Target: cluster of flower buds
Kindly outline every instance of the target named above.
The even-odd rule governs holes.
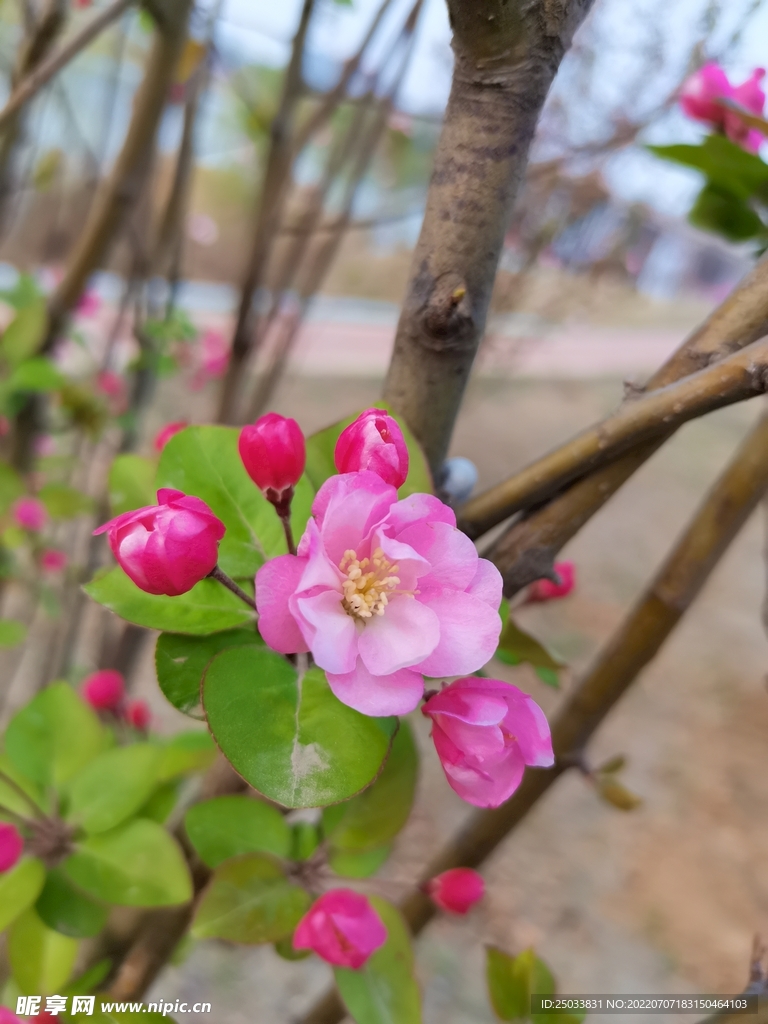
[[[761,68],[755,69],[750,77],[739,86],[732,85],[722,67],[714,62],[709,62],[688,78],[681,89],[679,100],[683,111],[691,118],[708,124],[748,151],[757,153],[764,139],[762,132],[749,126],[729,102],[759,117],[763,114],[766,96],[760,84],[765,75],[765,70]]]
[[[147,702],[140,699],[125,700],[125,685],[123,676],[119,671],[111,669],[103,669],[90,674],[83,682],[81,688],[82,697],[95,710],[109,713],[123,720],[137,730],[144,732],[150,727],[151,715]]]

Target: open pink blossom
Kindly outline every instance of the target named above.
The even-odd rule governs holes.
[[[730,100],[752,113],[762,117],[765,101],[765,94],[760,84],[766,72],[761,68],[755,69],[750,77],[739,86],[733,86],[722,68],[716,62],[709,62],[688,78],[684,84],[679,97],[682,109],[691,118],[710,124],[748,151],[758,152],[764,137],[759,131],[749,128],[737,112],[723,105],[722,100]]]
[[[407,478],[409,466],[409,455],[407,446],[397,421],[384,410],[372,408],[361,414],[354,422],[344,429],[338,439],[334,454],[335,465],[339,473],[345,473],[370,470],[395,487],[401,487]]]
[[[361,968],[375,951],[383,945],[387,937],[387,930],[379,915],[366,897],[349,889],[334,889],[321,896],[299,922],[293,936],[293,945],[295,950],[310,949],[330,964],[355,969]]]
[[[22,855],[24,843],[22,836],[13,824],[0,822],[0,872],[5,872],[14,867]]]
[[[257,573],[256,592],[260,632],[271,648],[286,654],[311,650],[316,663],[325,670],[332,690],[342,702],[370,716],[405,714],[416,707],[423,694],[423,676],[441,677],[474,672],[492,658],[502,625],[497,610],[501,599],[502,577],[490,562],[479,558],[472,542],[457,529],[454,512],[433,495],[415,494],[398,502],[396,489],[371,471],[333,476],[321,486],[296,556],[281,556],[266,563]]]
[[[470,868],[460,867],[445,871],[429,880],[423,888],[438,908],[447,912],[460,915],[466,915],[471,907],[483,897],[485,889],[483,877]]]
[[[150,594],[176,596],[187,592],[215,568],[218,555],[218,544],[227,529],[202,499],[166,487],[157,492],[158,504],[123,513],[94,531],[94,536],[106,532],[111,550],[121,568],[139,588]]]
[[[500,680],[472,676],[456,680],[426,702],[421,712],[432,719],[432,737],[449,785],[467,802],[480,807],[497,807],[509,798],[519,786],[526,766],[549,767],[554,761],[549,725],[543,712],[532,698],[516,687]]]
[[[568,596],[574,589],[576,582],[576,572],[574,563],[570,561],[563,561],[554,563],[554,571],[560,581],[556,583],[549,579],[544,578],[534,581],[528,589],[526,600],[530,603],[546,602]]]
[[[63,571],[67,565],[67,556],[64,552],[57,549],[45,549],[40,556],[40,565],[44,572],[51,573],[55,573]]]
[[[148,703],[140,699],[136,699],[129,702],[125,709],[125,720],[136,729],[142,731],[146,731],[149,727],[151,720],[151,714]]]
[[[86,677],[81,686],[81,693],[85,701],[98,710],[115,710],[122,702],[124,695],[124,677],[119,671],[112,669],[104,669],[92,673]]]
[[[12,508],[12,515],[17,525],[31,532],[39,532],[43,530],[47,522],[47,512],[43,503],[37,499],[30,497],[22,497],[15,502]]]
[[[183,420],[171,422],[165,425],[156,435],[153,443],[156,451],[162,451],[173,436],[188,426],[188,422]]]

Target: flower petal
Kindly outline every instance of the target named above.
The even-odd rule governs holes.
[[[294,597],[290,603],[291,609],[301,617],[303,632],[318,666],[336,674],[344,674],[352,671],[356,663],[358,647],[358,634],[355,620],[344,611],[340,592],[333,590],[326,590],[315,595]]]
[[[486,559],[479,557],[475,575],[465,592],[483,601],[495,610],[499,609],[502,597],[503,580],[499,571],[493,563]]]
[[[313,514],[319,526],[325,548],[331,561],[337,566],[347,549],[357,550],[374,525],[384,518],[397,496],[395,488],[387,484],[375,473],[365,471],[330,477],[320,488],[313,504]]]
[[[465,534],[444,522],[421,522],[410,526],[398,535],[397,540],[401,543],[409,545],[429,562],[430,570],[420,577],[420,588],[432,587],[437,589],[448,588],[464,591],[471,583],[477,571],[478,557],[474,544]]]
[[[514,793],[522,780],[525,767],[522,757],[516,746],[510,747],[508,756],[484,770],[471,764],[455,746],[449,738],[436,723],[433,727],[433,740],[449,785],[462,799],[478,807],[498,807]]]
[[[522,697],[510,703],[509,711],[505,719],[504,725],[508,732],[515,737],[525,763],[531,766],[549,767],[555,763],[549,724],[543,711],[535,701],[527,695],[522,695]]]
[[[263,639],[272,649],[284,654],[305,652],[309,650],[296,619],[289,609],[289,599],[295,591],[305,567],[306,560],[293,555],[281,555],[267,562],[258,570],[256,577],[256,603],[259,614],[258,627]]]
[[[374,717],[406,714],[416,708],[423,694],[424,684],[422,675],[405,668],[385,676],[375,676],[370,673],[359,656],[356,665],[352,672],[341,674],[327,673],[328,682],[332,691],[341,702],[364,714]]]
[[[391,599],[382,616],[376,615],[366,621],[358,642],[359,653],[368,670],[374,675],[385,676],[421,662],[437,645],[440,635],[440,628],[437,616],[431,609],[412,598],[404,596]]]
[[[501,620],[497,612],[481,600],[467,593],[450,593],[437,596],[425,595],[425,603],[437,616],[440,626],[440,639],[435,649],[418,667],[425,675],[434,677],[460,675],[478,670],[490,660],[496,650],[501,629]]]

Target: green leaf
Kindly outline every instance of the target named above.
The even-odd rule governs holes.
[[[738,199],[747,200],[768,184],[768,166],[756,155],[748,152],[725,136],[712,134],[700,145],[648,146],[650,151],[663,158],[702,171],[710,183],[728,191]]]
[[[634,810],[642,804],[642,799],[627,788],[610,774],[596,774],[595,783],[598,794],[603,801],[618,809],[626,812]]]
[[[81,974],[73,978],[61,991],[61,995],[82,995],[92,993],[108,975],[112,966],[112,960],[105,958],[98,961],[91,967],[87,969]],[[82,1019],[80,1015],[72,1019]]]
[[[766,234],[766,227],[754,211],[743,201],[726,189],[709,183],[702,190],[689,214],[689,220],[694,226],[720,235],[733,242],[743,241]]]
[[[45,506],[48,512],[53,518],[69,519],[93,511],[93,502],[90,497],[66,485],[51,483],[43,486],[37,495]]]
[[[304,959],[312,955],[312,951],[308,949],[296,950],[293,947],[293,936],[289,935],[274,944],[274,948],[276,952],[280,957],[289,961],[296,961]]]
[[[555,670],[537,666],[535,672],[538,678],[547,685],[555,689],[559,689],[560,685],[559,673]]]
[[[421,1024],[420,994],[413,973],[414,962],[409,933],[401,914],[395,907],[378,897],[371,895],[370,900],[387,928],[387,942],[372,955],[360,970],[335,967],[334,972],[339,992],[350,1014],[357,1024]]]
[[[295,861],[308,861],[320,844],[321,839],[320,832],[317,826],[309,822],[299,821],[292,826],[291,847],[290,858]]]
[[[376,874],[386,862],[391,852],[392,846],[389,845],[359,853],[336,850],[331,850],[328,860],[329,865],[338,876],[349,878],[366,878]]]
[[[8,937],[8,955],[14,978],[24,994],[43,995],[55,993],[68,981],[73,969],[79,946],[79,942],[47,927],[33,909],[29,909],[13,924]]]
[[[161,826],[144,817],[131,821],[109,832],[89,837],[77,844],[77,850],[63,863],[63,870],[78,887],[95,898],[110,903],[128,906],[161,906],[185,903],[192,897],[192,884],[187,865],[179,846]]]
[[[107,734],[92,709],[64,682],[50,684],[12,718],[5,735],[5,749],[14,767],[29,779],[45,788],[51,785],[58,787],[67,782],[104,749],[108,740]]]
[[[213,762],[217,754],[217,749],[209,733],[203,729],[181,732],[172,737],[163,748],[158,771],[158,780],[162,782],[195,772],[205,771]]]
[[[192,637],[181,634],[164,633],[158,638],[155,656],[156,673],[161,690],[172,705],[185,714],[199,708],[202,677],[208,664],[215,655],[228,648],[263,644],[260,635],[253,627],[249,629],[230,630],[205,637]]]
[[[83,588],[91,598],[130,622],[150,628],[194,635],[204,635],[234,628],[253,621],[253,614],[246,604],[215,580],[206,578],[201,581],[187,593],[177,597],[169,597],[146,594],[137,587],[118,566],[104,574],[98,575]]]
[[[210,729],[222,752],[245,780],[266,797],[288,807],[322,806],[348,799],[370,784],[383,766],[398,719],[367,717],[341,703],[332,693],[322,672],[314,668],[300,678],[291,663],[266,648],[248,647],[223,651],[208,665],[203,686],[203,701]]]
[[[154,461],[144,457],[132,454],[121,454],[114,459],[110,468],[108,482],[109,503],[113,517],[145,506],[156,504],[156,493],[153,485],[157,466]]]
[[[522,663],[528,663],[537,668],[544,668],[555,672],[564,667],[564,662],[557,656],[548,650],[540,641],[517,625],[511,617],[509,617],[500,637],[499,644],[495,656],[506,664],[515,665]]]
[[[565,1024],[576,1024],[583,1019],[583,1015],[573,1014],[559,1015],[531,1013],[531,995],[550,996],[556,992],[555,982],[551,972],[545,963],[537,957],[532,948],[514,957],[490,945],[487,949],[486,973],[491,1003],[496,1014],[502,1021],[532,1020],[536,1024],[553,1024],[560,1019]]]
[[[275,942],[291,934],[311,903],[311,898],[305,890],[290,882],[281,866],[268,856],[255,854],[226,862],[216,869],[212,879],[202,895],[191,930],[194,939],[217,938],[248,944]]]
[[[262,802],[243,795],[229,795],[208,800],[192,806],[187,812],[185,819],[185,830],[190,841],[204,863],[214,868],[224,861],[243,854],[262,852],[285,858],[289,856],[291,848],[291,831],[282,814],[275,808]]]
[[[34,810],[32,804],[22,796],[19,790],[28,795],[33,804],[44,811],[49,810],[47,803],[40,789],[29,779],[16,769],[6,754],[0,754],[0,772],[9,777],[14,786],[0,777],[0,819],[4,817],[2,808],[18,815],[29,817]]]
[[[24,483],[16,470],[4,461],[0,461],[0,515],[4,515],[16,499],[22,496],[25,490]]]
[[[48,325],[48,316],[44,298],[38,298],[34,302],[19,309],[14,318],[4,332],[0,341],[0,352],[10,365],[15,367],[35,354],[43,343]]]
[[[6,385],[10,391],[34,392],[43,393],[57,390],[63,386],[65,379],[59,371],[49,359],[42,357],[37,357],[23,361],[15,368]]]
[[[337,472],[334,461],[334,452],[337,440],[343,430],[359,416],[358,412],[310,436],[307,440],[307,459],[306,474],[317,491],[324,481]],[[410,430],[403,419],[392,411],[386,403],[380,403],[378,407],[387,410],[400,426],[409,451],[409,471],[407,479],[398,492],[399,497],[404,498],[413,493],[433,493],[434,487],[425,456]]]
[[[4,619],[0,619],[0,648],[12,648],[22,643],[27,635],[27,627],[22,623],[15,620]]]
[[[219,565],[225,573],[236,579],[252,578],[264,560],[287,551],[283,528],[273,507],[263,496],[246,472],[238,453],[239,429],[220,426],[197,426],[187,428],[173,436],[162,451],[156,481],[156,487],[172,487],[202,498],[225,524],[227,531],[220,545]],[[292,524],[297,537],[301,535],[309,515],[314,493],[308,480],[304,477],[297,486],[292,508]]]
[[[390,755],[379,777],[361,794],[346,802],[325,809],[323,813],[323,834],[334,852],[359,853],[376,850],[390,843],[407,822],[413,803],[418,772],[418,755],[409,723],[403,719],[393,741]]]
[[[38,916],[48,928],[74,938],[86,938],[95,936],[100,932],[107,920],[108,908],[96,902],[78,890],[59,867],[49,871],[42,891],[35,905]]]
[[[172,780],[158,787],[143,806],[137,811],[138,816],[147,818],[160,824],[164,824],[174,809],[178,800],[179,780]]]
[[[164,753],[158,746],[148,743],[137,743],[132,745],[111,749],[94,759],[71,780],[68,790],[67,820],[83,828],[90,835],[109,831],[137,812],[147,800],[158,782],[158,772]]]
[[[46,879],[46,873],[42,862],[34,858],[24,857],[10,870],[0,874],[0,931],[2,931],[34,903],[41,891]]]

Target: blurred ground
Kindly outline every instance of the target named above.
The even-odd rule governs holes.
[[[516,953],[532,943],[552,967],[562,992],[737,992],[744,987],[753,932],[768,932],[768,799],[764,782],[768,765],[768,695],[764,686],[766,644],[760,621],[763,581],[761,517],[752,518],[680,628],[600,731],[589,754],[597,762],[621,751],[630,758],[624,780],[645,802],[630,815],[601,804],[582,777],[564,777],[485,867],[489,895],[466,921],[437,920],[418,942],[418,973],[426,998],[425,1024],[490,1024],[492,1017],[484,990],[483,943],[494,943]],[[564,552],[578,565],[578,590],[566,601],[521,611],[520,620],[563,653],[577,672],[610,634],[759,410],[755,401],[688,426],[643,469]],[[480,378],[471,385],[455,437],[454,452],[475,459],[485,486],[611,409],[621,397],[620,380],[513,380]],[[206,943],[194,949],[184,966],[171,968],[155,987],[156,997],[211,1000],[217,1024],[280,1023],[298,1019],[331,977],[320,962],[286,963],[269,949],[233,949]],[[424,755],[416,812],[384,874],[387,895],[393,899],[444,839],[467,815],[468,809],[448,788],[429,743],[424,719],[415,715]],[[377,399],[379,380],[293,377],[284,383],[273,406],[313,430]],[[549,712],[560,699],[526,671],[497,667],[499,674],[529,689]],[[155,689],[149,655],[143,688],[170,729],[177,724]],[[181,412],[182,393],[172,381],[161,396],[169,420]]]

